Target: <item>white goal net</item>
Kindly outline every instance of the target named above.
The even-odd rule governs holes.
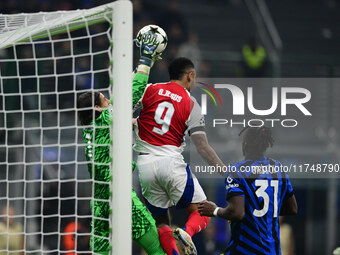
[[[131,242],[130,216],[131,184],[131,136],[129,130],[126,126],[131,124],[131,104],[132,38],[132,9],[130,1],[117,1],[117,2],[87,10],[65,11],[46,13],[7,15],[0,15],[0,254],[90,254],[89,242],[93,236],[91,222],[94,217],[90,204],[94,197],[94,180],[90,178],[82,134],[82,129],[77,118],[77,97],[87,91],[97,91],[103,93],[108,99],[111,93],[109,84],[113,84],[114,105],[113,112],[118,112],[112,121],[118,124],[113,127],[113,153],[119,151],[123,156],[113,154],[113,169],[125,167],[124,175],[113,173],[114,184],[109,186],[113,188],[113,197],[109,198],[111,207],[115,208],[110,219],[110,227],[114,231],[108,237],[113,248],[114,254],[131,254]],[[119,184],[119,178],[124,179],[125,186]]]

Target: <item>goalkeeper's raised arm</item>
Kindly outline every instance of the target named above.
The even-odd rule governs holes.
[[[156,50],[159,44],[159,43],[146,34],[144,34],[140,42],[136,43],[137,47],[139,47],[140,51],[140,60],[133,79],[133,106],[135,106],[143,94],[145,89],[148,82],[150,70],[153,65],[156,61],[161,59],[161,53],[157,53]]]

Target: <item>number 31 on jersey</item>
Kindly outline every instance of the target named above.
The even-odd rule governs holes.
[[[255,194],[260,198],[261,196],[263,199],[263,208],[260,210],[255,209],[252,214],[257,217],[261,217],[265,215],[268,212],[270,199],[268,194],[266,191],[267,188],[270,181],[270,186],[274,188],[273,197],[274,201],[273,202],[274,207],[273,210],[273,217],[276,218],[278,213],[278,198],[277,200],[278,194],[278,189],[279,181],[277,180],[270,180],[272,181],[266,180],[255,180],[255,186],[260,187],[256,190]]]

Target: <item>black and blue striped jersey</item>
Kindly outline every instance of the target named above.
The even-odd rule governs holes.
[[[281,254],[280,247],[279,216],[283,200],[293,195],[293,189],[287,174],[283,172],[281,163],[273,159],[264,157],[257,160],[246,160],[231,165],[231,170],[227,174],[225,182],[227,200],[234,196],[243,196],[245,203],[245,213],[244,218],[240,221],[235,221],[231,223],[231,238],[227,248],[225,254],[229,255],[238,254],[246,254],[277,255]]]

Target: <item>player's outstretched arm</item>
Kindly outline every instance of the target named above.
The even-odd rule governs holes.
[[[201,216],[208,216],[210,217],[215,216],[228,220],[235,221],[239,221],[243,219],[245,213],[244,206],[244,197],[242,196],[232,196],[228,201],[228,206],[224,208],[220,208],[214,203],[210,201],[205,201],[199,204],[198,206],[198,210]]]
[[[296,200],[295,195],[293,195],[288,198],[284,199],[284,201],[283,201],[280,213],[280,216],[292,215],[296,215],[298,211],[298,208]]]
[[[137,44],[140,50],[140,55],[139,64],[137,68],[136,74],[134,75],[133,82],[133,106],[135,106],[142,96],[147,85],[149,77],[150,70],[154,63],[156,61],[161,59],[161,53],[156,53],[156,50],[160,42],[153,40],[151,36],[147,36],[147,34],[144,34],[141,40],[140,44]]]
[[[193,134],[190,136],[191,140],[194,144],[198,152],[201,156],[209,165],[214,166],[219,166],[221,170],[219,173],[224,177],[226,172],[222,171],[224,168],[225,170],[225,166],[212,147],[209,145],[207,137],[205,133],[200,133],[198,134]]]
[[[148,83],[150,68],[148,68],[148,72],[145,72],[146,68],[146,66],[142,67],[144,69],[143,72],[138,71],[138,69],[137,68],[137,72],[134,77],[132,82],[133,86],[133,108],[136,105],[142,96],[146,87]],[[142,66],[140,65],[137,67],[139,68]]]

